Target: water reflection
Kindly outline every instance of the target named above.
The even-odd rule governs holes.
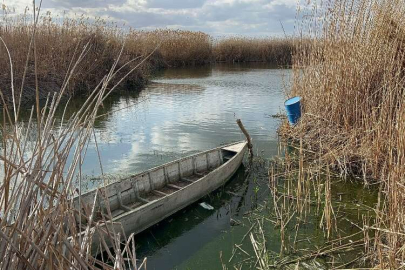
[[[241,72],[246,71],[248,68],[252,71],[265,69],[266,70],[271,69],[275,70],[276,69],[282,70],[283,68],[277,65],[263,62],[263,63],[259,62],[255,63],[244,62],[246,63],[235,63],[231,65],[230,65],[226,63],[216,63],[215,66],[215,70],[218,72],[228,72],[226,73],[233,72]]]
[[[141,93],[130,93],[126,92],[113,95],[104,101],[96,121],[95,131],[104,173],[122,176],[142,171],[186,155],[245,138],[234,121],[240,117],[253,139],[255,152],[259,152],[265,157],[271,157],[277,153],[278,145],[276,130],[280,121],[269,116],[280,112],[284,98],[283,89],[288,86],[291,70],[273,69],[263,64],[239,65],[221,65],[196,68],[169,69],[162,72]],[[230,217],[237,217],[252,207],[251,196],[255,195],[251,184],[246,183],[243,168],[225,188],[224,192],[214,193],[207,201],[217,209],[211,213],[194,204],[182,212],[152,229],[137,237],[139,256],[154,254],[149,260],[149,269],[160,269],[181,264],[187,265],[186,258],[196,261],[196,250],[204,250],[204,245],[220,242],[224,230],[230,229]],[[89,178],[95,178],[101,174],[95,142],[91,140],[81,172]],[[85,100],[79,97],[70,101],[66,111],[67,117],[73,114]],[[240,234],[245,234],[243,226],[235,226],[233,232]],[[216,255],[211,260],[219,263],[218,250],[212,250]],[[99,183],[90,181],[87,187],[91,188]],[[231,195],[225,191],[241,194],[237,196]],[[205,262],[201,262],[202,270],[206,266]],[[231,234],[227,241],[234,241]],[[232,252],[224,246],[220,248]],[[62,115],[63,109],[59,113],[59,119]]]
[[[284,80],[288,81],[290,74],[289,70],[270,69],[263,64],[247,65],[221,65],[192,68],[169,69],[164,71],[145,89],[139,93],[123,92],[112,95],[104,101],[95,124],[95,132],[105,173],[125,175],[135,173],[182,156],[244,138],[235,123],[236,118],[241,118],[255,141],[255,147],[264,151],[269,156],[277,151],[277,139],[275,131],[279,121],[268,116],[280,111],[283,99]],[[95,176],[101,174],[94,141],[89,146],[86,159],[82,169],[84,174]],[[66,120],[79,109],[85,100],[84,96],[69,100],[65,115]],[[26,110],[22,117],[28,121],[30,110]],[[60,108],[58,113],[59,121],[62,117],[64,108]]]
[[[156,75],[158,76],[156,77],[164,77],[168,79],[179,79],[186,78],[191,79],[202,78],[206,78],[211,76],[213,70],[211,66],[207,65],[203,66],[188,67],[190,66],[177,68],[160,70]]]
[[[225,66],[221,65],[221,70],[217,70],[217,66],[209,67],[210,71],[207,76],[207,67],[194,69],[194,73],[204,73],[199,77],[187,77],[191,69],[170,70],[166,71],[137,96],[123,95],[119,97],[113,97],[104,105],[103,112],[110,111],[115,111],[98,120],[96,131],[104,171],[109,173],[130,174],[164,163],[176,158],[232,141],[241,140],[243,136],[235,123],[236,118],[241,118],[254,139],[256,149],[261,149],[268,157],[277,151],[277,139],[275,131],[279,121],[268,116],[279,112],[283,101],[283,77],[289,79],[290,70],[257,69],[252,67],[233,73],[234,66],[229,66],[229,73],[225,72]],[[100,173],[97,163],[97,156],[93,146],[88,151],[88,157],[85,162],[84,166],[85,174],[96,175]],[[184,71],[186,75],[180,76]]]

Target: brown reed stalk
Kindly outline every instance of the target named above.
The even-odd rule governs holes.
[[[55,120],[55,113],[58,107],[63,106],[63,98],[71,80],[79,69],[81,63],[86,60],[86,56],[91,50],[90,42],[86,42],[73,56],[60,89],[47,95],[43,105],[36,97],[36,104],[32,107],[30,119],[27,124],[19,120],[20,102],[13,96],[10,109],[4,101],[2,129],[3,153],[0,158],[4,165],[4,176],[0,186],[0,265],[0,269],[93,269],[97,268],[110,269],[138,269],[134,245],[134,239],[132,235],[121,245],[119,232],[107,229],[107,235],[101,240],[112,242],[114,251],[109,251],[110,264],[89,254],[92,234],[97,230],[96,224],[89,222],[84,229],[78,225],[77,217],[84,215],[88,216],[84,209],[74,207],[72,199],[78,191],[73,184],[76,177],[80,177],[77,170],[85,157],[85,149],[90,140],[98,110],[103,100],[110,92],[109,85],[122,80],[117,72],[125,48],[121,48],[108,72],[95,87],[81,108],[68,119],[62,119],[60,126]],[[34,55],[41,53],[35,36],[38,32],[35,23],[32,28],[34,57],[34,77],[39,79],[41,58]],[[40,79],[37,81],[35,91],[38,98],[41,89]],[[40,130],[33,141],[30,134],[33,130]],[[10,53],[9,67],[15,66],[15,61]],[[2,38],[4,47],[8,50],[7,38]],[[4,91],[0,88],[0,96],[4,98]],[[146,261],[143,261],[139,269],[145,266]],[[10,68],[12,78],[15,70]],[[31,61],[21,59],[25,64]],[[36,107],[37,118],[33,116]],[[30,60],[30,51],[26,55]],[[12,89],[16,89],[12,80]],[[21,85],[21,90],[26,86]]]
[[[363,180],[365,185],[376,183],[381,186],[378,205],[375,210],[377,217],[374,221],[375,225],[364,229],[375,231],[374,245],[367,244],[372,263],[382,268],[396,269],[402,265],[405,258],[405,206],[405,123],[405,2],[396,0],[373,1],[369,0],[333,0],[311,9],[313,13],[305,15],[303,34],[311,38],[309,51],[298,49],[294,57],[294,77],[293,86],[289,95],[302,96],[304,113],[299,125],[292,128],[285,125],[279,130],[284,136],[297,141],[302,138],[307,149],[317,153],[325,166],[339,172],[344,176],[351,175]]]
[[[290,37],[282,38],[258,38],[236,37],[229,37],[216,40],[214,40],[213,53],[214,61],[225,62],[269,62],[279,66],[290,66],[292,62],[292,57],[294,49],[294,39]]]

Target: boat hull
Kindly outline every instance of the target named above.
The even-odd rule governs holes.
[[[114,230],[116,234],[119,231],[123,241],[132,233],[137,234],[195,202],[222,186],[232,177],[240,166],[247,148],[247,142],[236,144],[238,149],[237,153],[225,163],[192,183],[166,196],[143,205],[137,208],[114,217],[112,221],[107,224],[108,230]],[[92,246],[91,251],[93,254],[98,252],[100,245],[101,237],[108,240],[108,237],[103,237],[103,234],[106,234],[106,224],[101,224],[92,236]],[[112,243],[107,242],[108,246]]]

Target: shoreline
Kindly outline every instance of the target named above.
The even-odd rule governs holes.
[[[0,104],[11,104],[13,99],[11,83],[13,78],[14,95],[17,102],[21,94],[21,104],[29,105],[35,102],[37,85],[40,99],[46,99],[47,95],[62,87],[69,76],[69,83],[65,85],[64,96],[72,97],[78,94],[89,93],[95,88],[118,59],[115,69],[116,73],[109,85],[115,85],[124,75],[128,75],[124,81],[118,86],[123,89],[133,88],[138,89],[146,84],[152,72],[159,69],[187,66],[199,66],[218,62],[231,63],[239,63],[256,62],[271,63],[278,66],[291,66],[296,40],[292,38],[254,38],[232,37],[216,40],[206,33],[181,30],[158,29],[151,31],[140,31],[132,30],[125,33],[118,28],[112,28],[102,23],[84,23],[80,21],[68,20],[60,24],[52,22],[40,22],[36,27],[35,42],[36,50],[31,46],[33,25],[27,24],[17,20],[8,20],[0,28],[0,33],[10,54],[9,58],[5,50],[0,50],[0,89],[3,95]],[[12,64],[12,71],[10,63],[11,58]]]

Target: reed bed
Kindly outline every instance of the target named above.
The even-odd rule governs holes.
[[[374,209],[375,219],[369,224],[364,224],[363,229],[365,233],[364,243],[371,262],[379,267],[396,269],[403,266],[405,258],[405,210],[404,206],[405,154],[405,84],[405,5],[403,1],[391,0],[378,1],[366,0],[334,0],[312,9],[315,13],[306,16],[307,20],[302,22],[312,39],[310,51],[305,53],[298,48],[293,60],[294,79],[292,89],[289,95],[298,95],[302,97],[304,114],[299,124],[292,128],[286,124],[279,131],[286,138],[302,143],[308,152],[317,153],[324,166],[341,173],[343,177],[353,175],[366,185],[378,185],[380,192]],[[371,230],[374,238],[366,237]]]
[[[352,190],[348,187],[361,186],[354,184],[348,185],[335,173],[331,171],[318,153],[307,152],[303,147],[282,146],[280,153],[283,157],[277,157],[268,162],[256,157],[248,171],[254,170],[254,178],[258,177],[256,170],[259,165],[269,169],[268,174],[270,178],[260,174],[258,179],[251,179],[255,186],[255,193],[262,193],[257,196],[251,197],[255,205],[254,209],[244,214],[242,220],[245,227],[245,234],[234,246],[228,265],[232,262],[234,268],[262,269],[346,269],[371,266],[367,243],[371,243],[374,238],[373,230],[367,229],[375,220],[375,214],[370,198],[378,193],[360,189]],[[366,195],[365,198],[350,196],[354,192],[360,195]],[[268,196],[268,200],[259,199],[263,196]]]
[[[78,67],[75,75],[71,77],[65,96],[73,96],[79,94],[86,94],[94,88],[115,61],[115,57],[121,49],[121,44],[127,44],[118,64],[119,72],[117,78],[126,74],[144,57],[150,55],[145,63],[127,76],[125,81],[120,84],[120,89],[138,89],[146,83],[150,75],[155,69],[189,65],[200,65],[217,61],[236,62],[248,62],[252,61],[269,62],[283,66],[291,64],[292,46],[292,39],[256,39],[234,38],[215,40],[206,33],[181,30],[159,29],[152,31],[141,31],[133,29],[129,29],[115,23],[107,22],[99,18],[94,20],[89,18],[68,19],[54,18],[48,13],[41,16],[35,29],[35,41],[38,64],[36,68],[33,61],[25,62],[31,40],[31,35],[34,30],[32,16],[28,14],[17,16],[10,16],[5,8],[2,21],[0,25],[0,37],[7,42],[10,54],[13,60],[15,94],[21,95],[21,104],[31,104],[34,100],[35,79],[33,75],[36,69],[38,79],[41,83],[40,100],[45,100],[48,93],[57,91],[62,85],[69,65],[72,58],[83,45],[89,43],[90,48]],[[12,101],[10,82],[11,78],[8,63],[8,53],[3,47],[0,51],[0,82],[5,102],[11,105]]]
[[[197,32],[182,30],[160,29],[150,31],[138,31],[132,30],[127,37],[129,47],[133,48],[138,47],[142,52],[147,53],[158,47],[156,54],[160,57],[161,64],[165,67],[172,67],[192,65],[199,65],[209,63],[211,60],[212,49],[211,38],[209,35],[202,32]]]
[[[106,97],[139,66],[147,60],[144,58],[121,77],[122,68],[130,66],[131,61],[120,65],[127,55],[123,45],[113,58],[109,69],[101,71],[104,75],[98,74],[101,78],[84,103],[74,114],[56,121],[55,112],[60,108],[66,110],[70,103],[63,100],[70,84],[82,70],[80,66],[87,61],[86,56],[93,53],[92,40],[78,42],[67,63],[60,88],[47,95],[43,105],[40,100],[42,86],[39,79],[44,73],[42,61],[49,64],[42,50],[53,51],[37,40],[51,36],[37,29],[39,17],[34,14],[35,21],[25,29],[21,27],[22,37],[27,35],[27,40],[16,41],[13,36],[1,35],[2,52],[6,51],[8,72],[11,79],[21,74],[19,86],[14,80],[8,81],[12,94],[11,104],[5,103],[3,90],[0,96],[3,100],[3,118],[1,122],[1,151],[0,158],[4,176],[0,184],[0,269],[140,269],[145,267],[146,260],[140,261],[136,258],[134,239],[133,235],[124,235],[110,226],[105,226],[111,215],[108,209],[102,221],[97,223],[91,222],[96,210],[80,206],[81,186],[82,175],[81,168],[88,144],[94,135],[93,127],[99,108]],[[35,78],[34,92],[35,102],[30,111],[29,122],[20,121],[20,114],[22,110],[21,93],[18,89],[26,89],[24,82],[28,82],[28,75]],[[91,254],[91,239],[94,234],[101,235],[102,245],[98,248],[102,255],[98,257]],[[20,43],[29,43],[25,57],[13,54],[10,46],[16,46]],[[73,198],[79,196],[79,207],[74,207]],[[84,216],[91,221],[85,225],[81,221]],[[98,200],[104,200],[103,194],[99,193]],[[26,63],[24,68],[19,67],[22,63]],[[112,249],[108,248],[107,243],[111,243]],[[79,182],[78,188],[73,184]],[[61,42],[57,39],[53,42]],[[48,71],[55,67],[51,66]]]
[[[72,59],[86,43],[89,47],[83,59],[76,68],[76,73],[72,75],[69,82],[66,86],[65,96],[69,97],[82,93],[87,93],[97,86],[99,82],[110,69],[126,40],[126,36],[117,25],[110,25],[101,20],[92,22],[84,18],[76,20],[65,19],[61,22],[53,20],[49,15],[41,17],[35,29],[35,41],[37,67],[32,59],[27,62],[26,57],[30,48],[31,38],[34,28],[31,17],[27,15],[17,18],[5,19],[0,26],[0,36],[7,44],[10,55],[13,60],[13,68],[15,88],[15,95],[21,95],[21,104],[32,104],[35,93],[35,82],[36,78],[41,84],[40,99],[45,100],[48,94],[59,90],[63,84]],[[153,52],[153,48],[147,52],[141,50],[137,47],[126,46],[117,64],[119,72],[115,78],[119,78],[125,75],[134,67],[138,65],[142,58]],[[11,79],[7,52],[3,47],[0,51],[0,75],[0,83],[6,104],[12,104],[12,99],[10,83]],[[146,63],[127,76],[125,81],[121,82],[120,87],[128,89],[143,85],[147,81],[147,76],[150,71],[149,64],[157,60],[151,56]],[[37,78],[33,77],[36,70]],[[23,82],[21,78],[25,78]]]
[[[292,57],[294,49],[294,38],[256,38],[234,37],[230,37],[228,38],[220,39],[215,42],[213,48],[213,56],[215,60],[221,62],[267,62],[275,64],[273,65],[286,66],[290,66],[292,62]]]
[[[316,152],[305,150],[302,143],[296,147],[282,144],[283,157],[272,161],[269,171],[269,187],[273,204],[273,213],[276,224],[280,229],[281,246],[279,256],[274,258],[273,265],[288,267],[302,267],[306,269],[331,269],[369,267],[374,265],[373,251],[370,247],[375,235],[371,227],[375,224],[376,218],[374,206],[377,201],[378,190],[369,190],[349,189],[355,186],[354,179],[343,179],[339,173],[332,171],[322,152]],[[318,228],[319,233],[307,233],[308,228]],[[349,193],[358,193],[358,197],[353,196]],[[352,180],[352,184],[346,183]]]

